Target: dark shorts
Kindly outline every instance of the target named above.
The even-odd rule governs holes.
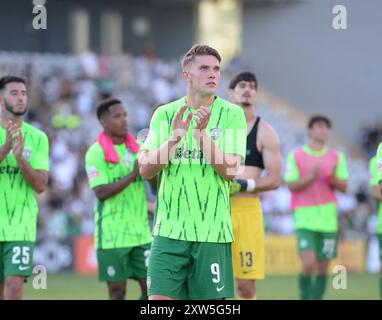
[[[147,276],[147,270],[148,260],[150,253],[150,243],[140,246],[123,248],[109,249],[98,249],[97,254],[99,278],[100,281],[115,282],[122,281],[128,279],[145,279]]]
[[[296,232],[297,240],[297,244],[299,253],[307,251],[312,251],[315,253],[317,261],[329,260],[333,259],[337,256],[338,234],[336,233],[325,232],[321,232],[313,231],[305,229],[297,229]]]
[[[232,266],[232,262],[231,243],[221,243],[191,242],[187,241],[170,239],[165,237],[157,236],[153,240],[149,262],[147,283],[148,291],[148,295],[161,295],[183,300],[188,299],[212,299],[234,297],[234,282]]]
[[[3,283],[6,278],[12,276],[22,276],[26,278],[30,277],[32,274],[33,259],[33,255],[35,243],[28,241],[11,241],[7,242],[0,242],[0,283]]]

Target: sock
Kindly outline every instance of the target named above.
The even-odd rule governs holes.
[[[143,294],[144,293],[142,293],[138,300],[148,300],[148,296]]]
[[[326,289],[327,277],[327,275],[317,275],[314,282],[313,281],[312,290],[312,296],[311,298],[315,300],[319,300],[323,299],[324,294]]]
[[[310,275],[306,276],[302,274],[300,274],[299,277],[300,300],[309,300],[311,297],[312,282],[312,278]]]

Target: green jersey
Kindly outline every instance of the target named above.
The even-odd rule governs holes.
[[[377,157],[375,156],[370,160],[369,165],[370,180],[370,184],[372,187],[377,186],[378,186],[378,181],[379,183],[378,176]],[[382,234],[382,202],[378,200],[377,205],[378,217],[377,232],[378,234]]]
[[[95,225],[94,240],[96,249],[109,249],[131,247],[142,245],[151,242],[151,236],[148,221],[148,215],[144,182],[140,176],[136,180],[117,194],[103,201],[97,199],[95,209]],[[137,153],[132,153],[127,149],[125,144],[117,145],[113,145],[120,159],[119,163],[110,163],[105,161],[104,151],[97,141],[88,150],[85,157],[85,163],[90,187],[94,188],[98,186],[114,183],[133,172]]]
[[[382,179],[382,143],[380,143],[380,144],[377,151],[376,160],[377,164],[376,162],[377,173],[376,171],[377,180],[378,184]]]
[[[338,228],[337,211],[336,201],[332,201],[316,205],[302,205],[294,208],[294,215],[295,229],[305,229],[320,232],[337,232]],[[314,161],[311,159],[321,161],[321,172],[330,172],[331,167],[335,165],[335,174],[338,179],[343,180],[347,180],[349,175],[348,172],[345,157],[343,153],[338,152],[338,159],[336,164],[333,164],[330,158],[325,160],[330,150],[326,147],[319,151],[312,150],[308,145],[304,145],[302,149],[305,154],[311,158],[305,158],[305,161]],[[287,169],[284,176],[284,182],[294,182],[299,180],[301,176],[299,168],[296,161],[296,150],[289,153],[287,160]],[[320,174],[317,181],[325,181],[326,178]],[[307,164],[310,166],[313,164]]]
[[[38,211],[38,205],[36,200],[34,191],[24,178],[18,163],[12,151],[0,162],[0,242],[7,241],[36,241],[36,230]],[[21,131],[24,141],[23,156],[33,169],[48,171],[49,165],[49,143],[46,134],[40,130],[25,122],[22,123]],[[6,141],[6,131],[0,124],[0,146],[4,145]]]
[[[161,176],[157,200],[156,217],[153,234],[173,239],[189,241],[206,242],[228,243],[233,241],[232,228],[230,215],[229,182],[223,179],[206,160],[196,141],[192,137],[192,129],[197,125],[193,119],[186,135],[177,145],[173,156],[161,172]],[[206,130],[217,147],[226,154],[239,154],[244,160],[246,152],[246,146],[247,126],[243,110],[238,106],[220,98],[216,97],[210,108],[210,118]],[[172,120],[182,106],[186,104],[185,97],[158,108],[154,114],[150,124],[150,132],[141,149],[152,151],[158,149],[172,134]],[[183,116],[183,122],[193,109],[188,107]]]

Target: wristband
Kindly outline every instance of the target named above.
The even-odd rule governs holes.
[[[240,184],[240,191],[249,192],[250,192],[254,191],[256,187],[256,183],[254,179],[237,179],[236,182]]]
[[[254,179],[247,179],[247,190],[245,191],[249,192],[253,192],[254,191],[256,187],[256,183]]]

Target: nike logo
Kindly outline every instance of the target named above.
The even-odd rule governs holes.
[[[217,292],[219,292],[223,290],[225,286],[223,284],[223,286],[219,288],[219,287],[216,288]]]
[[[254,272],[256,270],[251,270],[247,271],[243,271],[244,274],[246,274]]]
[[[24,271],[30,268],[29,266],[23,267],[24,266],[19,266],[19,268],[17,268],[21,271]]]

